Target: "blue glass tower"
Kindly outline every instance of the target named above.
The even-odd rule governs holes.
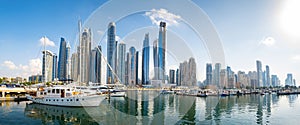
[[[164,22],[160,22],[159,34],[158,41],[158,66],[159,70],[158,79],[161,80],[165,80],[164,75],[165,77],[165,60],[166,54],[165,56],[166,48],[166,23]]]
[[[149,60],[150,56],[149,41],[149,33],[145,34],[145,37],[143,43],[142,59],[142,84],[148,84],[149,82]]]
[[[108,65],[111,65],[109,66],[111,67],[107,66],[107,83],[114,83],[114,76],[112,72],[115,70],[116,66],[116,61],[115,63],[116,55],[116,51],[117,43],[115,39],[116,33],[116,26],[114,22],[110,22],[112,23],[109,23],[108,27],[107,36],[107,57]]]
[[[67,72],[67,53],[66,42],[64,38],[61,38],[60,48],[59,53],[58,70],[58,79],[61,80],[66,80]]]

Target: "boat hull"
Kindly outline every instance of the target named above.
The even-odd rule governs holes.
[[[32,101],[34,103],[50,105],[60,106],[75,107],[88,107],[99,106],[101,102],[105,99],[105,96],[101,95],[92,95],[88,96],[77,96],[61,98],[53,97],[41,97],[27,96],[27,99]]]

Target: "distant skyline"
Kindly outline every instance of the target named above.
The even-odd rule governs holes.
[[[262,1],[258,0],[236,1],[218,1],[214,0],[210,1],[199,1],[193,0],[193,2],[203,10],[208,16],[215,27],[222,42],[225,54],[225,65],[220,65],[223,70],[228,64],[235,73],[239,71],[256,71],[256,60],[260,60],[264,71],[267,64],[270,69],[270,75],[277,74],[283,85],[288,73],[292,73],[297,83],[299,82],[300,70],[300,35],[296,34],[300,32],[300,18],[298,6],[300,6],[300,2],[296,0],[285,1],[275,0],[268,0]],[[78,20],[81,19],[84,23],[95,10],[106,2],[97,0],[85,1],[77,1],[70,0],[60,1],[56,0],[50,1],[45,1],[31,0],[27,1],[17,0],[12,1],[8,0],[1,0],[0,5],[1,20],[0,39],[1,52],[0,59],[0,77],[4,76],[13,77],[20,76],[28,78],[28,75],[41,74],[42,46],[43,38],[41,37],[46,36],[47,49],[58,55],[60,40],[62,36],[70,43],[72,54],[75,50],[77,45],[78,29]],[[127,19],[117,23],[117,34],[125,43],[129,43],[128,48],[132,45],[129,40],[134,37],[136,41],[139,41],[140,46],[135,46],[138,51],[142,52],[140,49],[142,46],[144,35],[138,35],[147,33],[143,32],[126,31],[135,27],[126,24],[131,23],[134,25],[143,25],[154,22],[147,17],[145,21],[138,22],[133,19],[144,20],[137,15],[133,15]],[[205,55],[202,63],[197,65],[198,75],[198,81],[203,81],[205,78],[205,63],[210,63]],[[181,32],[175,30],[182,29],[186,31],[184,26],[175,24],[167,28],[167,38],[173,35]],[[149,31],[150,43],[153,43],[154,39],[158,37],[158,26],[152,23],[153,31]],[[172,38],[167,40],[167,46],[172,47]],[[183,39],[190,41],[187,34],[182,33]],[[174,14],[177,19],[181,16],[165,8],[168,12]],[[202,62],[201,57],[195,57],[198,62]],[[104,50],[106,50],[106,45],[102,45]],[[187,7],[187,10],[179,10],[189,12]],[[153,12],[160,12],[160,10],[156,10]],[[147,16],[143,12],[141,15]],[[93,31],[93,36],[97,33]],[[97,43],[100,41],[92,41]],[[167,73],[170,70],[166,69]],[[108,14],[111,12],[104,12]],[[107,26],[109,24],[102,24]],[[137,31],[143,31],[142,29]]]

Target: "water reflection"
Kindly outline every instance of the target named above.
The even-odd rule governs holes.
[[[35,104],[27,104],[24,112],[25,116],[31,119],[40,119],[44,125],[52,123],[57,124],[107,124],[111,125],[118,124],[144,124],[142,125],[163,124],[271,124],[278,123],[278,116],[285,115],[283,111],[289,108],[289,110],[297,110],[300,105],[297,95],[279,96],[273,94],[259,95],[247,95],[239,96],[219,97],[215,96],[204,98],[186,96],[172,95],[158,95],[153,97],[154,91],[145,91],[141,92],[135,91],[131,91],[126,94],[131,97],[121,98],[111,98],[111,100],[103,102],[99,107],[87,108],[78,108],[60,107]],[[284,106],[289,104],[289,107]],[[294,104],[297,107],[293,107]]]

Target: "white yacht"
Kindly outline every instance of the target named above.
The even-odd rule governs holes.
[[[45,104],[50,105],[64,106],[77,107],[96,106],[99,106],[100,104],[106,97],[105,95],[93,94],[89,94],[85,93],[80,90],[76,89],[75,87],[58,85],[57,86],[42,88],[43,87],[38,88],[37,92],[29,95],[26,95],[27,99],[32,101],[35,103]]]
[[[109,95],[110,93],[110,97],[125,97],[126,95],[126,86],[122,84],[108,84],[104,85],[105,87],[100,88],[99,91],[104,92],[106,91]]]

